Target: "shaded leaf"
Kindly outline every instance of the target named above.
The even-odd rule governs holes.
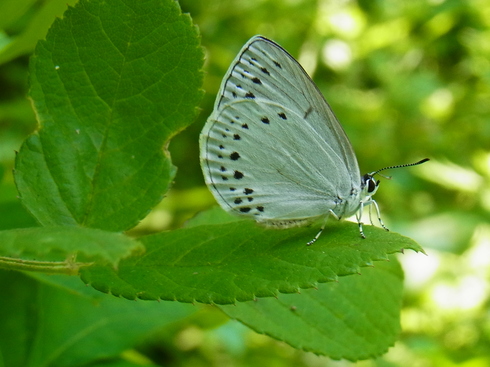
[[[21,366],[28,367],[49,366],[68,367],[94,365],[89,362],[117,357],[124,351],[131,348],[144,337],[196,311],[194,306],[172,303],[131,302],[104,295],[85,286],[78,278],[54,275],[46,276],[39,275],[34,280],[18,272],[0,271],[0,287],[7,302],[0,302],[0,341],[0,350],[4,366]]]
[[[120,260],[133,254],[144,252],[144,247],[141,243],[122,234],[93,229],[72,227],[47,227],[16,229],[0,231],[0,265],[15,269],[34,270],[72,273],[76,273],[79,266],[94,262],[105,264],[112,268],[116,267]]]
[[[286,342],[294,347],[338,359],[358,360],[372,358],[383,354],[395,341],[400,331],[400,312],[403,284],[403,272],[396,258],[392,257],[392,262],[377,262],[375,267],[362,269],[361,275],[342,277],[336,282],[319,285],[318,289],[303,290],[300,294],[280,294],[277,298],[269,298],[229,305],[218,306],[228,315],[240,321],[256,331]]]

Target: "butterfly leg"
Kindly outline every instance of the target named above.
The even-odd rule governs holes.
[[[369,206],[368,209],[369,219],[372,226],[374,226],[374,224],[372,218],[372,209],[371,211],[372,206]]]
[[[380,211],[377,202],[375,200],[371,200],[376,210],[377,214],[378,220],[383,229],[385,229],[386,231],[390,231],[389,230],[384,224],[382,220],[380,215]]]
[[[359,229],[360,234],[363,239],[367,238],[366,237],[364,234],[363,230],[362,215],[364,204],[365,203],[361,202],[360,205],[358,212],[356,214],[356,218],[358,223]]]
[[[338,220],[339,220],[339,217],[331,210],[330,210],[324,221],[324,222],[320,230],[319,231],[311,241],[307,242],[308,247],[309,246],[313,244],[319,238],[325,227],[328,219],[330,216],[331,215]]]

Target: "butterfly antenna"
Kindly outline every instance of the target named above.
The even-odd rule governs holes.
[[[379,174],[379,172],[390,169],[407,167],[419,165],[426,162],[430,160],[429,158],[425,158],[415,163],[412,163],[385,167],[376,171],[368,174],[371,176],[375,176],[373,175]],[[388,176],[380,175],[382,176],[389,179],[392,177]]]

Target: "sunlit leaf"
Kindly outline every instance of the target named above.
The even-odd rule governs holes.
[[[31,61],[31,95],[41,128],[26,140],[17,157],[15,178],[23,203],[42,225],[79,225],[116,231],[125,230],[135,225],[160,201],[170,184],[175,172],[168,154],[163,147],[169,138],[192,122],[201,96],[200,86],[202,75],[200,69],[203,59],[196,32],[188,16],[182,15],[176,3],[171,1],[123,2],[119,0],[104,1],[82,1],[67,11],[62,19],[57,19],[50,30],[45,41],[40,42]]]
[[[104,266],[93,266],[82,270],[82,278],[85,282],[102,291],[129,298],[176,300],[183,302],[196,302],[226,304],[250,300],[260,297],[270,297],[282,293],[293,293],[303,288],[312,288],[321,283],[338,280],[338,276],[359,273],[361,267],[373,265],[376,260],[386,260],[388,255],[406,249],[423,251],[415,242],[405,237],[366,225],[366,238],[361,240],[356,223],[332,224],[313,246],[305,245],[316,233],[316,229],[307,227],[287,230],[275,230],[261,228],[251,221],[240,221],[218,225],[203,225],[139,238],[147,249],[146,254],[121,261],[117,270]]]

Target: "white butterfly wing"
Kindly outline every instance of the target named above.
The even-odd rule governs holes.
[[[355,154],[345,133],[319,90],[298,62],[276,43],[261,36],[254,36],[243,48],[231,65],[222,83],[213,112],[206,123],[200,137],[201,163],[206,182],[222,207],[231,212],[252,217],[260,222],[282,225],[311,220],[326,215],[332,210],[339,216],[352,213],[358,205],[361,178]]]

